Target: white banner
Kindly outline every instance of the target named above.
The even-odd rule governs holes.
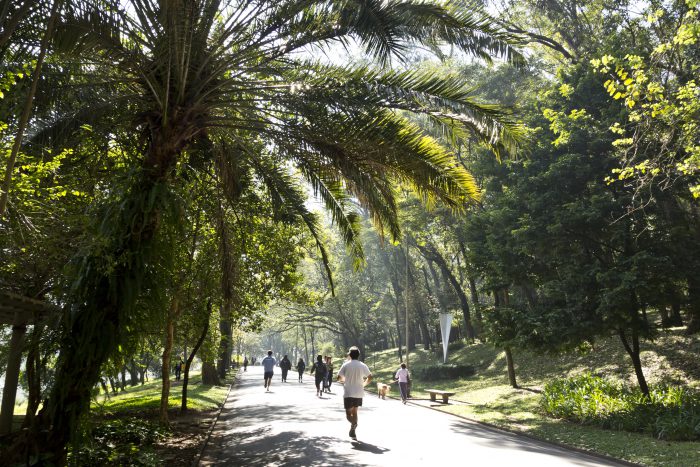
[[[451,327],[452,318],[452,314],[448,313],[440,313],[440,319],[439,317],[442,338],[443,352],[443,363],[446,363],[447,357],[448,344]]]

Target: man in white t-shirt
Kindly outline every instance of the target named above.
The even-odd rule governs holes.
[[[352,426],[349,433],[350,438],[356,439],[356,435],[355,431],[358,421],[358,407],[362,406],[362,400],[364,393],[364,387],[371,382],[372,378],[370,370],[363,362],[359,361],[359,357],[360,353],[358,348],[354,346],[349,349],[350,360],[343,364],[338,372],[337,379],[344,384],[344,405],[346,412],[346,417]]]

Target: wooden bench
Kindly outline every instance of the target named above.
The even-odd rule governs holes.
[[[438,395],[442,396],[442,401],[444,404],[448,404],[449,397],[454,395],[456,393],[440,390],[432,389],[428,389],[424,391],[430,393],[430,400],[432,401],[436,401],[436,396]]]

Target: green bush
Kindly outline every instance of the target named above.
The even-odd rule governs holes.
[[[466,342],[464,339],[462,339],[448,343],[448,352],[451,353],[456,352],[462,349],[466,346]],[[440,354],[442,354],[442,347],[439,348]]]
[[[540,403],[545,413],[551,416],[585,424],[595,425],[614,430],[649,433],[660,439],[671,440],[700,440],[700,395],[684,388],[674,387],[658,387],[651,390],[648,398],[643,395],[639,389],[626,387],[589,374],[577,377],[552,381],[545,386]]]
[[[426,381],[450,379],[454,379],[462,377],[468,377],[474,375],[475,371],[472,366],[462,365],[444,364],[446,365],[436,365],[424,367],[416,369],[413,373],[416,378]]]
[[[125,466],[153,466],[162,464],[153,449],[153,444],[163,437],[167,432],[156,424],[136,418],[128,418],[105,421],[94,427],[83,437],[84,441],[71,449],[69,456],[69,465],[81,465],[110,466],[114,465]]]

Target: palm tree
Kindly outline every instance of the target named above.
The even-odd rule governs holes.
[[[55,116],[52,126],[34,129],[35,139],[47,134],[66,136],[84,124],[118,114],[130,114],[113,129],[138,135],[133,148],[137,155],[128,185],[109,189],[100,215],[100,248],[81,256],[64,327],[56,379],[44,408],[21,453],[39,452],[45,462],[64,463],[65,448],[79,417],[89,408],[90,392],[99,375],[100,366],[118,346],[133,316],[134,302],[145,287],[158,287],[152,283],[156,236],[163,222],[177,222],[175,189],[186,174],[216,166],[229,199],[246,186],[262,185],[279,213],[303,221],[318,239],[316,219],[306,208],[299,178],[309,184],[329,209],[352,254],[361,259],[362,251],[357,240],[358,217],[353,208],[355,200],[369,210],[378,229],[398,239],[397,187],[411,188],[427,202],[439,201],[458,211],[479,195],[472,178],[447,150],[405,117],[405,113],[422,113],[447,134],[470,130],[497,151],[510,148],[519,136],[519,127],[497,108],[476,101],[472,88],[455,76],[444,76],[400,66],[405,55],[417,46],[438,52],[447,44],[487,60],[492,55],[519,61],[510,36],[494,26],[489,17],[468,2],[445,2],[358,0],[133,0],[125,6],[118,0],[68,1],[56,30],[53,61],[79,62],[89,85],[84,91],[91,96],[80,111]],[[368,65],[327,63],[314,58],[313,50],[358,43],[373,61]],[[236,174],[252,173],[248,185],[236,183]],[[320,240],[316,241],[324,259],[326,253]]]

